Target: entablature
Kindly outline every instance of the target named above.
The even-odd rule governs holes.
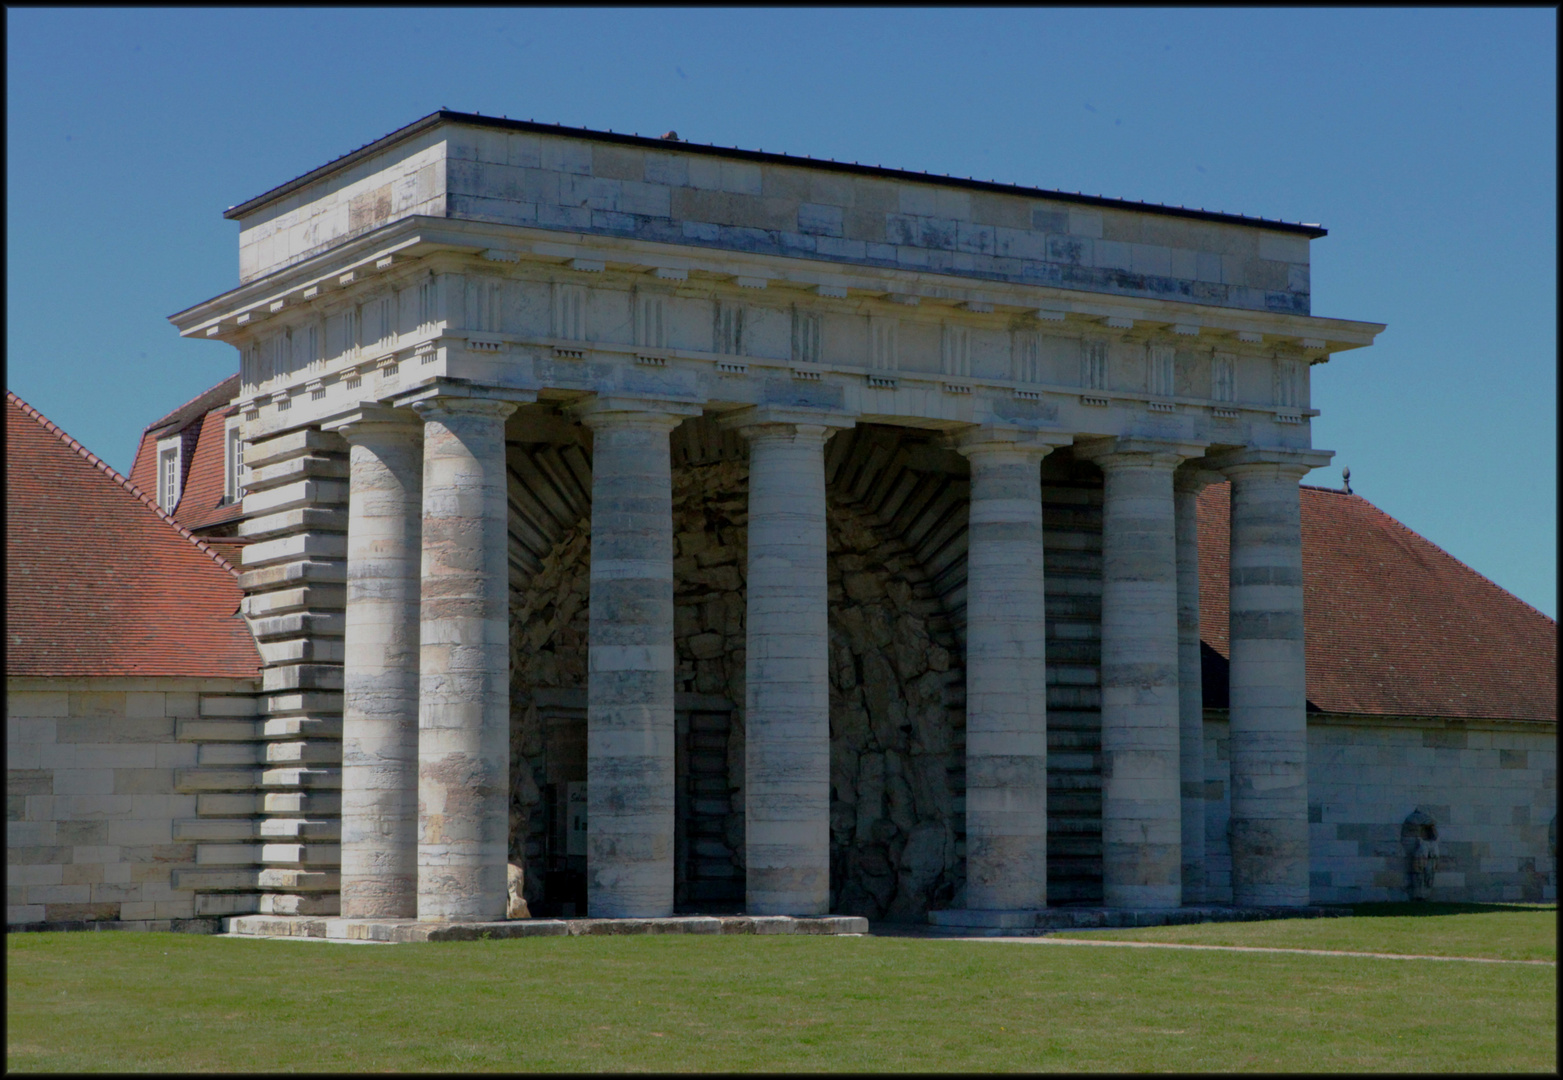
[[[886,422],[947,429],[994,418],[1104,436],[1139,430],[1234,445],[1251,442],[1308,445],[1307,367],[1337,351],[1369,345],[1381,325],[1075,291],[888,268],[825,266],[803,259],[443,219],[415,218],[401,221],[171,317],[184,335],[226,341],[244,354],[241,405],[248,437],[305,425],[361,401],[388,401],[421,385],[452,380],[531,394],[673,391],[717,410],[763,404],[827,405]]]

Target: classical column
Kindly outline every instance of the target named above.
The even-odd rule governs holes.
[[[1104,902],[1110,907],[1159,908],[1180,906],[1182,880],[1178,609],[1173,471],[1184,458],[1199,453],[1203,447],[1135,438],[1116,438],[1076,453],[1095,461],[1104,473],[1102,635],[1102,742]]]
[[[508,513],[504,426],[515,405],[510,402],[438,396],[412,405],[424,421],[424,441],[418,779],[418,916],[421,920],[504,919],[507,896],[509,750]]]
[[[1047,805],[1046,626],[1040,460],[1068,437],[1049,440],[1021,432],[979,426],[958,436],[954,444],[971,464],[967,565],[966,628],[966,908],[980,910],[1026,910],[1047,906]]]
[[[1213,462],[1231,479],[1230,582],[1230,698],[1231,842],[1233,903],[1241,905],[1305,906],[1309,899],[1304,622],[1299,480],[1312,468],[1328,463],[1331,452],[1251,449],[1221,456]]]
[[[419,643],[420,553],[422,487],[421,424],[408,412],[370,406],[326,428],[337,430],[350,445],[350,479],[346,593],[341,826],[341,916],[348,918],[411,918],[417,916]]]
[[[745,762],[746,912],[758,915],[822,915],[828,913],[830,880],[829,821],[830,761],[828,635],[824,443],[835,429],[851,425],[852,420],[804,409],[758,407],[725,422],[742,433],[749,443],[749,476],[746,644]]]
[[[1206,485],[1223,480],[1221,475],[1188,462],[1174,471],[1174,498],[1176,549],[1181,802],[1182,903],[1195,904],[1205,902],[1205,825],[1203,703],[1199,595],[1198,494]]]
[[[675,661],[672,550],[670,431],[700,407],[671,401],[597,397],[573,410],[593,432],[589,612],[587,764],[588,794],[587,843],[588,911],[592,917],[658,917],[672,915],[674,899],[675,732],[673,695]]]

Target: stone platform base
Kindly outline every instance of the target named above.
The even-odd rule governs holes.
[[[416,920],[369,920],[291,916],[244,915],[223,919],[225,933],[242,936],[312,938],[330,940],[391,943],[455,941],[546,936],[649,934],[771,934],[858,935],[868,933],[867,919],[854,916],[793,917],[781,916],[693,916],[635,919],[528,919],[462,923],[421,922]]]
[[[940,910],[929,912],[930,932],[942,935],[993,936],[1038,934],[1060,930],[1141,927],[1227,921],[1248,921],[1268,919],[1334,917],[1351,915],[1351,908],[1314,906],[1295,907],[1261,906],[1198,905],[1163,909],[1136,909],[1093,907],[1066,907],[1021,911],[992,911],[965,909]]]

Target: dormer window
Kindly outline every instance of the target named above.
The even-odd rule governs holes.
[[[171,513],[177,505],[180,496],[181,462],[181,438],[177,435],[159,442],[157,456],[157,497],[159,506]]]
[[[239,419],[235,417],[228,424],[226,429],[225,458],[225,501],[231,504],[241,501],[244,497],[243,470],[244,443],[241,436]]]

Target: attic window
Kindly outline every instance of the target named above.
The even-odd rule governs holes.
[[[237,417],[229,422],[226,430],[225,455],[225,501],[231,504],[242,500],[246,491],[242,481],[243,471],[244,443],[240,435],[240,427]]]
[[[177,505],[180,494],[181,464],[181,439],[177,436],[159,442],[157,456],[157,497],[159,506],[171,513]]]

